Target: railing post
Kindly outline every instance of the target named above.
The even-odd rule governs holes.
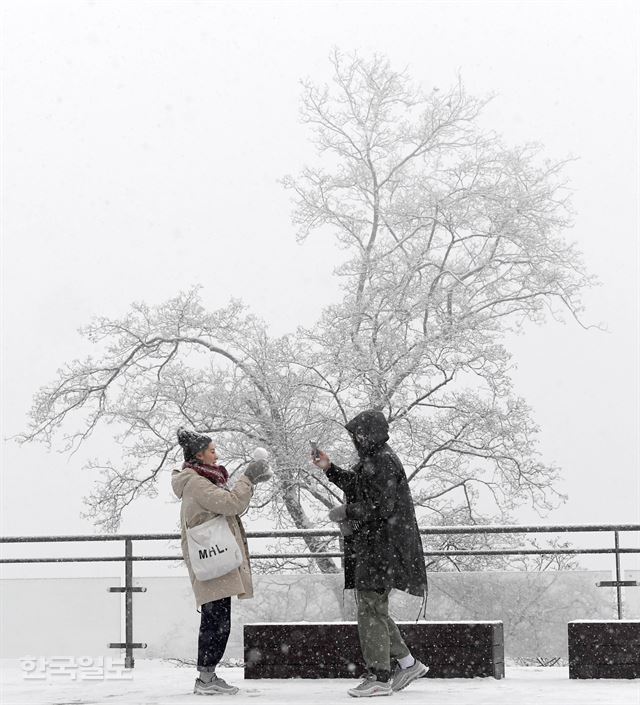
[[[126,645],[125,668],[134,668],[134,663],[133,650],[132,646],[133,640],[133,596],[132,592],[133,582],[132,539],[125,539],[125,641]]]
[[[619,550],[619,533],[617,529],[614,533],[615,550],[616,576],[617,609],[618,614],[618,618],[620,621],[623,617],[622,599],[621,582],[620,555]]]
[[[110,643],[108,648],[116,648],[121,650],[125,649],[125,668],[132,669],[134,665],[133,648],[146,648],[147,643],[133,643],[133,592],[146,592],[146,587],[133,587],[133,539],[129,538],[124,538],[125,544],[125,553],[124,557],[125,569],[125,586],[107,588],[109,592],[125,594],[125,642],[120,642]]]

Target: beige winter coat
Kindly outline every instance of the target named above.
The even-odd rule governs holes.
[[[172,474],[172,488],[177,497],[181,498],[181,539],[182,551],[198,607],[205,603],[235,595],[242,599],[253,597],[253,589],[248,548],[245,532],[239,515],[247,508],[253,493],[253,484],[244,476],[239,478],[231,491],[217,486],[191,469],[175,469]],[[243,561],[240,567],[223,576],[207,581],[199,581],[194,576],[189,559],[186,536],[186,529],[199,525],[217,515],[225,515],[229,526],[242,551]]]

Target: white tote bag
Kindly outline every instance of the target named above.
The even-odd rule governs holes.
[[[240,548],[228,525],[226,517],[223,515],[219,515],[214,518],[194,527],[187,529],[187,542],[190,561],[194,575],[200,581],[210,580],[224,575],[237,568],[242,564],[243,556]]]

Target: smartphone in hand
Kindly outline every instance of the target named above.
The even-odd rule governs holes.
[[[311,448],[311,455],[314,460],[319,458],[320,454],[320,453],[317,442],[313,441],[309,441]]]

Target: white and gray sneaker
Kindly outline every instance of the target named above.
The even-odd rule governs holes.
[[[394,692],[402,690],[415,680],[423,676],[428,672],[429,668],[419,661],[416,658],[414,664],[410,667],[403,669],[398,665],[392,676],[391,687]]]
[[[391,683],[388,682],[378,681],[375,674],[370,673],[365,675],[362,682],[356,687],[348,690],[348,694],[353,697],[363,697],[386,696],[393,694]]]
[[[229,684],[223,679],[214,674],[210,681],[205,681],[199,678],[196,679],[194,687],[194,694],[205,695],[215,695],[224,694],[233,695],[239,692],[239,688]]]

